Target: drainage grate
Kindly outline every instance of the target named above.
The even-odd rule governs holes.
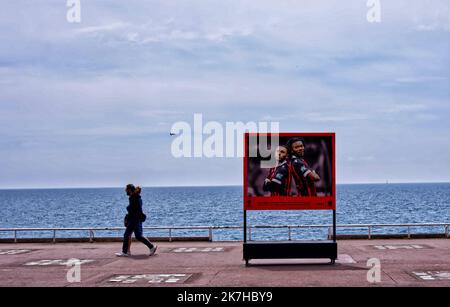
[[[222,252],[226,251],[226,248],[222,247],[184,247],[180,248],[175,248],[171,250],[170,251],[170,252],[177,253],[199,253],[218,252]]]
[[[412,274],[413,276],[418,278],[418,279],[427,281],[434,280],[450,280],[450,271],[421,271],[417,272],[412,272]]]
[[[21,249],[13,249],[11,250],[0,250],[0,255],[15,255],[19,254],[28,253],[32,251],[33,250]]]
[[[193,274],[143,274],[141,275],[117,275],[107,281],[111,283],[124,284],[134,284],[138,283],[143,284],[141,283],[152,284],[178,284],[185,283]]]
[[[41,260],[28,262],[23,265],[28,266],[64,266],[73,265],[71,266],[77,265],[81,265],[94,262],[94,260],[86,259],[82,260],[78,259],[67,259],[69,260],[59,259],[50,260],[44,259],[46,260]]]
[[[396,250],[400,249],[415,250],[427,249],[431,249],[432,247],[427,245],[409,244],[410,245],[399,244],[395,244],[393,245],[373,245],[373,249],[374,248],[378,250]]]

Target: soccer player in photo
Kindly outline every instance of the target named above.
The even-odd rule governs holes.
[[[305,150],[305,141],[301,138],[291,138],[287,144],[290,154],[291,152],[290,160],[290,164],[291,172],[295,182],[297,190],[297,196],[317,196],[317,194],[315,186],[315,182],[320,181],[320,177],[314,170],[309,167],[308,163],[304,160]]]
[[[288,147],[281,145],[276,148],[275,154],[275,158],[277,162],[277,165],[269,170],[269,173],[263,184],[263,190],[270,193],[271,196],[285,196],[289,195],[291,180],[290,168],[287,160],[288,156]]]

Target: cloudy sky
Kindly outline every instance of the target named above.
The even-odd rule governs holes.
[[[194,113],[202,113],[204,121],[233,122],[279,121],[282,131],[334,131],[337,135],[337,183],[450,181],[450,3],[446,0],[381,0],[381,23],[368,23],[366,0],[280,1],[211,0],[157,1],[81,0],[81,23],[68,23],[66,0],[30,1],[2,1],[0,14],[0,187],[48,187],[121,186],[129,182],[150,186],[171,185],[239,185],[242,181],[242,158],[174,158],[171,153],[170,127],[177,121],[193,122]]]

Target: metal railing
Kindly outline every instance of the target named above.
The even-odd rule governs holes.
[[[106,227],[100,228],[80,227],[78,228],[0,228],[0,232],[13,232],[14,236],[14,242],[18,243],[18,233],[23,232],[52,232],[52,239],[55,244],[57,237],[57,232],[78,231],[87,231],[89,234],[89,241],[94,242],[96,232],[111,231],[120,231],[126,229],[123,227]],[[373,229],[378,228],[399,227],[407,229],[407,237],[411,239],[411,228],[416,227],[443,227],[444,230],[443,235],[447,238],[449,238],[449,231],[450,223],[419,223],[417,224],[346,224],[336,225],[337,228],[367,228],[367,236],[370,240],[373,236]],[[166,226],[164,227],[144,227],[143,230],[151,230],[168,231],[168,240],[171,241],[174,239],[173,232],[175,230],[203,230],[207,231],[208,235],[207,237],[209,241],[213,241],[213,230],[242,230],[243,226]],[[292,229],[323,228],[328,229],[328,235],[332,234],[332,225],[255,225],[247,227],[249,241],[252,240],[252,230],[257,229],[287,229],[288,233],[288,240],[292,240]]]

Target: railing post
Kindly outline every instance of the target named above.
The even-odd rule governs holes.
[[[445,227],[445,235],[448,239],[449,237],[449,227],[447,224]]]
[[[368,229],[368,238],[370,241],[371,237],[371,227],[369,224]]]
[[[407,227],[408,233],[408,239],[412,238],[411,237],[410,228],[410,226]]]
[[[209,227],[209,241],[212,242],[213,240],[212,227]]]
[[[56,230],[53,230],[53,243],[56,243]]]
[[[17,230],[14,230],[14,243],[17,243]]]
[[[172,242],[172,228],[169,228],[169,242]]]
[[[291,241],[291,228],[292,227],[288,226],[288,240]]]
[[[89,242],[92,243],[94,242],[94,231],[93,230],[89,230],[89,235],[90,237]]]

